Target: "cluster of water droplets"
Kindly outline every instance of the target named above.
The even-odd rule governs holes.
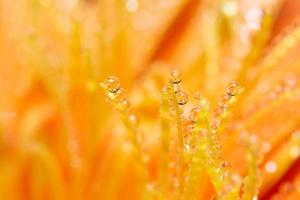
[[[101,86],[105,88],[107,91],[107,101],[114,105],[117,110],[124,114],[130,123],[130,125],[134,127],[137,125],[138,119],[136,115],[132,113],[131,108],[131,106],[128,100],[127,101],[127,96],[125,90],[121,87],[119,79],[113,76],[110,76],[105,79],[104,83],[101,83]]]
[[[182,79],[180,72],[178,70],[174,70],[171,72],[170,81],[172,83],[169,83],[174,85],[172,86],[170,86],[174,88],[174,92],[176,97],[176,100],[177,104],[181,106],[186,104],[187,103],[189,99],[187,94],[182,88],[181,89],[179,84],[181,83]]]
[[[215,131],[219,128],[221,121],[222,117],[226,112],[230,104],[232,104],[233,100],[233,98],[242,92],[242,88],[235,82],[231,82],[227,87],[226,90],[226,94],[222,95],[219,101],[216,109],[214,110],[212,118],[212,127]]]

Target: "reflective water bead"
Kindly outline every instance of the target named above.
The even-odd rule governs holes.
[[[168,93],[169,93],[170,89],[169,87],[163,87],[161,91],[161,96],[162,94],[163,98],[167,97]]]
[[[237,2],[233,1],[227,1],[223,4],[222,9],[223,14],[229,17],[231,17],[235,16],[238,12],[238,7]]]
[[[176,93],[177,101],[178,105],[185,105],[188,101],[188,95],[186,94],[187,93],[181,90],[178,90]]]
[[[231,96],[227,94],[226,94],[222,96],[219,102],[219,106],[225,106],[231,98],[233,96]]]
[[[193,108],[190,112],[190,116],[189,116],[191,121],[194,123],[196,123],[198,116],[199,112],[200,114],[201,109],[198,107]]]
[[[184,148],[186,152],[189,152],[190,150],[190,145],[186,143],[185,145],[184,143]]]
[[[225,109],[224,107],[218,107],[214,112],[214,114],[213,112],[214,117],[218,117],[224,113]]]
[[[277,164],[273,161],[268,161],[270,162],[267,162],[265,166],[265,170],[269,173],[273,173],[276,172],[277,168]]]
[[[108,91],[112,93],[116,93],[120,88],[120,84],[119,80],[115,77],[114,76],[111,76],[107,77],[104,83],[104,84]]]
[[[186,131],[190,134],[193,130],[195,126],[192,124],[186,126]]]
[[[171,80],[173,84],[178,84],[182,81],[180,72],[177,70],[173,70],[171,73]]]
[[[203,98],[200,100],[200,105],[201,109],[205,109],[203,110],[208,111],[210,106],[210,102],[207,100],[209,99]]]
[[[239,91],[238,84],[234,82],[230,83],[226,90],[227,94],[231,96],[236,96],[237,95]]]
[[[231,165],[226,161],[224,161],[221,165],[221,167],[225,169],[229,167]]]
[[[194,99],[199,100],[201,99],[201,93],[198,91],[197,91],[194,96]]]
[[[129,120],[133,126],[136,126],[138,123],[138,119],[136,115],[132,114],[129,115]]]
[[[125,99],[121,100],[119,103],[120,107],[124,110],[128,110],[130,107],[130,103]]]
[[[124,100],[126,97],[126,93],[124,89],[120,88],[115,94],[115,99],[120,102]]]

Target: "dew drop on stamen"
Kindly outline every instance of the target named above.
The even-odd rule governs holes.
[[[105,80],[104,84],[108,91],[112,93],[116,93],[120,88],[120,84],[119,80],[116,77],[110,76]]]
[[[116,100],[121,102],[123,100],[126,98],[126,94],[124,90],[125,89],[120,88],[116,93],[115,91],[115,98]]]
[[[226,90],[226,93],[231,96],[236,96],[238,93],[238,84],[234,82],[233,82],[231,83],[230,83]]]
[[[138,123],[138,119],[136,115],[132,114],[129,115],[129,120],[133,126],[136,126]]]
[[[198,91],[197,91],[194,96],[194,99],[199,100],[201,99],[201,93]]]
[[[196,107],[192,109],[190,113],[190,117],[189,115],[191,121],[194,123],[196,123],[198,116],[199,112],[200,114],[201,109],[198,107]]]
[[[124,110],[128,110],[130,106],[129,102],[125,99],[123,99],[123,100],[119,102],[120,107]]]
[[[219,106],[226,106],[226,105],[231,98],[231,96],[227,94],[226,94],[222,96],[219,102]]]
[[[177,101],[178,105],[185,105],[188,101],[188,96],[184,91],[180,90],[179,89],[176,93]]]
[[[171,73],[171,80],[173,84],[178,84],[182,81],[180,72],[177,70],[173,70]]]
[[[226,169],[231,165],[226,161],[222,163],[221,166],[223,169]]]
[[[265,166],[265,170],[269,173],[275,173],[277,169],[277,164],[275,162],[271,161],[267,162]]]

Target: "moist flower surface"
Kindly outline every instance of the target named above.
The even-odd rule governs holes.
[[[299,23],[300,3],[295,0],[133,0],[21,0],[10,1],[0,0],[0,87],[2,94],[0,98],[0,199],[38,199],[169,199],[268,200],[300,200],[300,56],[300,27]]]

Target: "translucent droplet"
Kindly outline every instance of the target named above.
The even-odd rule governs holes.
[[[136,115],[132,114],[130,115],[129,116],[129,121],[130,121],[132,125],[136,126],[138,123],[138,119]]]
[[[271,145],[268,141],[264,141],[263,143],[262,141],[261,148],[262,153],[266,153],[265,154],[269,152],[271,149]]]
[[[190,145],[189,144],[185,144],[184,147],[185,151],[188,152],[190,151]]]
[[[223,14],[230,17],[235,16],[238,12],[238,7],[237,2],[233,1],[226,1],[223,6],[222,8],[222,12],[225,13]]]
[[[199,100],[201,99],[201,93],[198,91],[197,91],[194,96],[194,99]]]
[[[120,88],[116,93],[115,91],[115,99],[120,102],[126,98],[126,91],[125,93],[124,89]]]
[[[199,112],[200,114],[201,109],[198,107],[196,107],[192,109],[190,113],[190,117],[189,115],[191,121],[195,123],[196,123],[198,116]]]
[[[271,161],[270,161],[268,162],[267,162],[265,166],[265,170],[270,173],[272,173],[276,172],[277,168],[277,164],[275,162]]]
[[[204,110],[208,111],[210,106],[210,102],[207,100],[209,99],[203,98],[200,100],[200,105],[201,109],[205,109]]]
[[[225,108],[223,107],[218,107],[214,112],[214,116],[217,117],[221,116],[224,112],[225,110]]]
[[[121,109],[126,110],[128,110],[130,107],[130,103],[125,99],[123,99],[123,100],[119,102],[119,104],[121,108]]]
[[[231,165],[226,161],[222,163],[221,166],[223,169],[226,169]]]
[[[227,94],[231,96],[236,96],[237,95],[239,91],[238,84],[234,82],[230,83],[226,90]]]
[[[171,80],[173,84],[178,84],[182,81],[180,72],[177,70],[173,70],[171,73]]]
[[[219,102],[219,106],[223,106],[222,107],[226,106],[226,105],[231,98],[233,96],[231,96],[227,94],[226,94],[222,96]]]
[[[126,5],[127,10],[130,12],[136,12],[138,10],[139,6],[139,4],[137,0],[127,0]]]
[[[116,93],[120,88],[120,84],[119,80],[115,77],[111,76],[109,77],[105,80],[104,84],[108,91],[112,93]]]
[[[168,87],[163,87],[161,91],[161,95],[162,93],[163,97],[166,97],[168,94],[170,90],[170,88]]]
[[[186,135],[190,136],[188,135],[193,131],[194,127],[194,125],[192,124],[186,126],[186,131],[188,134]]]
[[[178,105],[185,105],[188,101],[188,96],[184,91],[180,90],[179,89],[176,93],[177,101]]]
[[[213,130],[217,131],[218,129],[218,125],[216,124],[212,124],[211,126],[212,130]]]

